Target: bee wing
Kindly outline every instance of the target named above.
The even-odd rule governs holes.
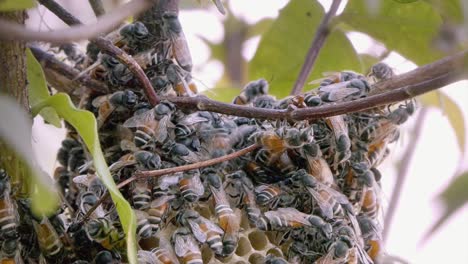
[[[190,244],[187,236],[178,235],[175,237],[174,248],[175,252],[177,256],[182,257],[189,251],[190,251]]]
[[[317,183],[318,186],[323,189],[333,196],[338,203],[343,204],[348,204],[350,203],[347,197],[343,194],[330,187],[322,183],[318,182]]]
[[[346,88],[350,81],[345,81],[347,82],[341,82],[335,83],[328,85],[319,87],[318,90],[320,92],[326,92],[333,93],[337,92],[341,90],[346,90],[349,88]]]
[[[308,215],[297,210],[298,209],[292,208],[278,208],[276,211],[279,215],[289,220],[299,222],[305,225],[310,226],[311,224],[308,220]]]
[[[323,214],[328,218],[333,218],[333,205],[327,200],[323,199],[321,195],[317,191],[310,187],[307,187],[307,188],[309,192],[315,200],[320,208]]]
[[[200,196],[204,194],[204,188],[203,183],[202,183],[199,175],[197,174],[195,174],[191,179],[190,183],[192,188],[198,196]]]
[[[373,260],[372,260],[368,254],[361,246],[356,244],[355,247],[357,250],[359,258],[359,263],[368,264],[374,264]]]
[[[156,126],[154,130],[155,132],[155,138],[157,142],[163,142],[167,139],[168,133],[168,132],[167,128],[169,124],[173,124],[170,121],[170,116],[166,115],[160,120],[156,123]]]
[[[78,185],[82,185],[88,187],[90,182],[89,176],[86,174],[82,175],[78,175],[73,178],[73,182]]]
[[[162,190],[166,190],[170,187],[178,184],[181,174],[174,174],[172,175],[166,175],[160,178],[159,178],[158,182],[159,186]]]
[[[315,263],[318,264],[335,264],[338,262],[334,261],[334,254],[335,248],[336,247],[332,246],[327,253],[327,254],[319,258]]]
[[[125,167],[130,166],[136,164],[136,161],[134,160],[129,160],[125,161],[118,161],[114,163],[109,166],[109,170],[112,172],[116,172]]]
[[[200,215],[200,220],[206,225],[209,230],[217,233],[221,235],[224,234],[224,231],[217,225],[211,221],[201,216]]]
[[[191,114],[189,115],[188,115],[178,122],[178,124],[183,125],[191,125],[197,123],[204,122],[206,122],[210,121],[206,118],[200,116],[196,114]]]
[[[336,138],[338,138],[341,134],[348,135],[349,133],[347,124],[344,119],[344,115],[337,115],[339,116],[334,116],[326,118],[326,121],[330,127],[331,127],[334,132]]]
[[[147,123],[150,123],[155,121],[155,114],[154,109],[151,109],[142,113],[131,117],[124,122],[123,126],[131,128],[134,127],[146,126]]]
[[[166,195],[159,197],[151,202],[151,208],[153,208],[161,206],[163,204],[167,203],[169,201],[174,199],[175,197],[175,195]]]
[[[214,197],[216,204],[220,204],[229,205],[226,194],[223,188],[221,187],[218,189],[210,185],[210,189]]]
[[[200,225],[193,220],[188,219],[187,221],[194,236],[200,243],[202,243],[206,242],[207,236],[207,234],[201,229]]]
[[[181,31],[177,33],[170,31],[170,36],[172,44],[172,49],[175,56],[175,58],[178,64],[185,70],[190,71],[193,64],[192,61],[191,54],[183,31]]]

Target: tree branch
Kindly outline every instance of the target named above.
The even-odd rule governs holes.
[[[135,177],[138,178],[154,177],[186,171],[210,166],[227,161],[228,161],[246,154],[260,147],[261,146],[257,144],[253,144],[245,148],[230,154],[220,157],[208,160],[186,165],[170,168],[157,170],[147,171],[138,171],[135,173]]]
[[[102,1],[100,0],[89,0],[89,2],[96,16],[97,17],[101,16],[105,14],[105,12]]]
[[[159,99],[156,94],[152,85],[148,78],[137,62],[130,56],[122,50],[114,45],[112,42],[102,37],[98,37],[92,41],[104,52],[114,57],[129,68],[129,69],[140,82],[151,105],[155,105],[159,103]],[[75,17],[53,0],[39,0],[41,4],[42,4],[62,20],[69,25],[82,24],[80,20]],[[154,3],[150,0],[135,0],[129,3],[139,3],[147,9],[151,7]],[[104,16],[112,15],[111,13]]]
[[[451,56],[444,58],[433,63],[422,66],[410,72],[396,76],[389,80],[378,83],[372,87],[371,95],[367,97],[352,101],[329,104],[318,107],[296,109],[294,110],[281,110],[257,108],[218,102],[201,95],[193,97],[161,97],[161,98],[172,102],[180,108],[195,110],[216,112],[223,114],[253,118],[275,120],[290,120],[294,121],[308,119],[310,120],[342,114],[360,111],[384,105],[406,100],[430,91],[435,90],[451,83],[461,80],[466,77],[463,72],[468,64],[468,50]]]
[[[111,12],[100,17],[96,23],[88,25],[75,25],[79,20],[75,19],[72,27],[67,29],[50,31],[48,32],[30,30],[23,25],[2,19],[0,19],[0,39],[5,40],[28,41],[41,41],[53,43],[65,43],[87,39],[90,39],[111,31],[120,25],[123,20],[127,18],[143,11],[151,7],[152,3],[150,0],[134,0],[117,8]],[[68,17],[66,23],[70,22]]]
[[[329,27],[330,21],[336,13],[339,6],[342,0],[333,0],[330,8],[323,18],[317,30],[312,43],[307,53],[305,61],[302,67],[298,77],[291,91],[290,95],[297,95],[301,93],[306,81],[309,76],[320,51],[324,43],[330,32]]]

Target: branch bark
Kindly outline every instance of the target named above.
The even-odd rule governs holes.
[[[302,67],[298,77],[291,91],[290,95],[297,95],[301,93],[305,84],[305,83],[309,76],[317,58],[320,51],[326,39],[330,33],[329,25],[331,20],[336,13],[339,6],[342,0],[333,0],[330,8],[323,18],[317,30],[312,43],[307,53],[305,61]]]
[[[150,81],[136,61],[122,50],[114,45],[112,42],[102,37],[97,37],[96,39],[92,40],[102,51],[114,57],[127,66],[129,69],[140,82],[144,90],[149,102],[154,106],[159,103],[159,98],[158,98]],[[66,23],[70,25],[82,24],[82,22],[66,10],[53,0],[39,0],[41,4],[42,4],[52,12]],[[135,2],[137,4],[139,3],[147,9],[155,3],[149,0],[133,0],[131,3]],[[110,12],[107,16],[112,15]]]
[[[100,0],[89,0],[89,2],[96,16],[97,17],[101,16],[105,14],[105,12],[102,1]]]

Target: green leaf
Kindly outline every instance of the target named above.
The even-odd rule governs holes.
[[[263,35],[256,53],[249,66],[248,72],[250,80],[261,78],[265,78],[270,81],[270,92],[278,97],[282,97],[288,95],[298,75],[317,28],[324,14],[322,6],[316,1],[291,0],[285,8],[281,10],[280,14],[267,32]],[[360,71],[362,70],[359,59],[351,43],[341,31],[335,30],[329,35],[320,52],[309,79],[310,80],[318,79],[323,77],[322,73],[329,71],[351,70]],[[306,86],[305,89],[314,88]]]
[[[393,0],[393,1],[404,4],[407,3],[412,3],[420,0]]]
[[[449,97],[440,91],[436,90],[436,91],[429,93],[423,95],[419,97],[424,106],[430,106],[440,108],[442,112],[446,115],[451,125],[455,132],[459,147],[461,152],[464,153],[465,148],[466,136],[466,130],[464,120],[464,116],[463,112],[457,104]]]
[[[98,175],[107,188],[116,206],[119,216],[121,222],[126,235],[127,249],[128,259],[130,263],[137,263],[136,251],[137,247],[136,234],[136,217],[130,205],[122,195],[118,189],[112,177],[102,152],[99,141],[96,120],[94,115],[88,111],[77,109],[72,102],[68,95],[63,93],[58,93],[35,105],[32,109],[33,114],[36,114],[45,107],[51,107],[55,109],[57,113],[76,129],[86,145],[93,158],[93,163]]]
[[[50,96],[47,86],[44,73],[40,64],[36,59],[28,47],[26,51],[27,57],[27,74],[29,95],[29,99],[30,105],[34,106],[34,105]],[[44,120],[60,129],[61,125],[60,119],[55,111],[51,108],[48,107],[43,109],[40,113]]]
[[[0,0],[0,11],[11,11],[22,10],[31,8],[35,7],[35,1],[31,0]]]
[[[444,19],[446,19],[452,22],[459,22],[457,23],[463,22],[464,18],[463,13],[463,8],[461,4],[460,0],[423,0],[426,2],[432,5],[434,9],[438,11]],[[467,0],[463,0],[461,1],[465,1]]]
[[[0,96],[0,120],[5,121],[0,123],[0,141],[4,142],[14,153],[14,155],[22,161],[19,167],[16,167],[12,170],[22,170],[27,177],[26,181],[21,184],[31,184],[37,188],[31,188],[32,209],[36,214],[40,215],[44,214],[48,215],[56,211],[59,205],[59,199],[58,194],[53,187],[54,185],[50,176],[38,168],[31,143],[31,123],[27,113],[12,99],[4,96]],[[18,171],[13,171],[6,168],[9,174],[18,173]],[[12,157],[1,157],[10,160],[15,159]]]
[[[442,23],[441,15],[429,3],[422,1],[412,2],[414,3],[401,4],[394,1],[381,1],[379,9],[375,12],[369,13],[366,7],[365,0],[354,0],[349,2],[344,12],[339,16],[338,20],[346,24],[343,28],[352,28],[353,31],[357,31],[365,33],[377,40],[384,43],[389,50],[395,50],[410,60],[420,65],[434,61],[444,56],[442,52],[435,50],[432,46],[432,42],[439,32],[439,28]]]
[[[274,20],[270,18],[265,18],[261,20],[254,24],[249,26],[247,32],[246,39],[248,39],[256,36],[261,35],[269,29],[270,29],[271,25],[273,24]]]
[[[437,198],[442,201],[445,207],[443,213],[435,223],[429,230],[424,237],[423,240],[424,241],[431,235],[441,227],[443,223],[445,223],[448,218],[465,205],[468,201],[468,192],[466,191],[468,188],[468,171],[465,171],[453,180],[449,185]]]

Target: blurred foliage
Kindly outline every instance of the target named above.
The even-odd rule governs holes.
[[[305,58],[305,56],[314,36],[316,30],[324,14],[322,6],[317,1],[311,1],[293,0],[281,11],[279,16],[267,32],[263,35],[256,53],[249,66],[248,70],[250,79],[265,78],[270,81],[270,90],[272,94],[281,97],[288,95],[298,75]],[[329,71],[354,70],[360,72],[364,70],[361,65],[360,61],[352,45],[343,32],[339,30],[333,30],[325,42],[324,46],[320,52],[311,74],[309,80],[313,80],[323,77],[322,73]]]
[[[126,236],[128,258],[130,263],[137,263],[136,252],[137,248],[136,231],[136,217],[130,205],[122,195],[118,189],[111,175],[99,143],[99,138],[95,116],[90,112],[76,108],[67,94],[62,93],[58,93],[36,104],[32,109],[33,116],[37,114],[46,107],[51,107],[66,121],[75,128],[78,133],[83,140],[93,158],[93,164],[97,174],[105,185],[110,194],[115,205]]]
[[[443,223],[458,210],[468,203],[468,194],[467,190],[468,184],[468,171],[465,171],[456,177],[442,193],[438,197],[444,204],[444,209],[442,214],[435,223],[429,230],[423,238],[423,242],[441,227]]]
[[[22,185],[29,186],[28,191],[32,201],[32,209],[34,213],[38,215],[55,213],[59,205],[59,199],[58,194],[53,187],[54,185],[51,177],[38,168],[30,140],[32,133],[31,121],[27,113],[11,98],[0,95],[0,119],[9,122],[0,122],[0,143],[1,151],[2,166],[10,176],[12,184],[18,181]],[[23,190],[23,186],[16,186]]]
[[[454,130],[460,151],[464,154],[465,148],[466,138],[466,128],[464,122],[464,115],[462,111],[458,105],[449,97],[442,92],[437,90],[423,95],[419,97],[421,102],[426,106],[436,107],[440,109],[447,117],[451,125]]]
[[[432,62],[444,56],[442,52],[435,50],[432,46],[432,41],[436,37],[442,22],[442,18],[435,8],[428,3],[422,1],[418,1],[413,3],[402,4],[394,1],[382,1],[377,11],[372,13],[368,11],[365,4],[365,0],[354,0],[349,2],[344,12],[337,18],[340,22],[345,24],[347,29],[354,31],[362,32],[385,44],[387,49],[396,51],[408,59],[419,65]]]
[[[28,89],[29,99],[30,105],[34,106],[34,105],[50,96],[44,74],[42,68],[40,64],[36,59],[28,47],[26,51],[27,59],[27,69]],[[46,122],[51,124],[58,128],[62,126],[59,118],[57,114],[53,108],[45,107],[39,114],[43,117]]]
[[[32,0],[1,0],[0,3],[0,11],[11,11],[22,10],[32,8],[36,6],[36,1]]]

